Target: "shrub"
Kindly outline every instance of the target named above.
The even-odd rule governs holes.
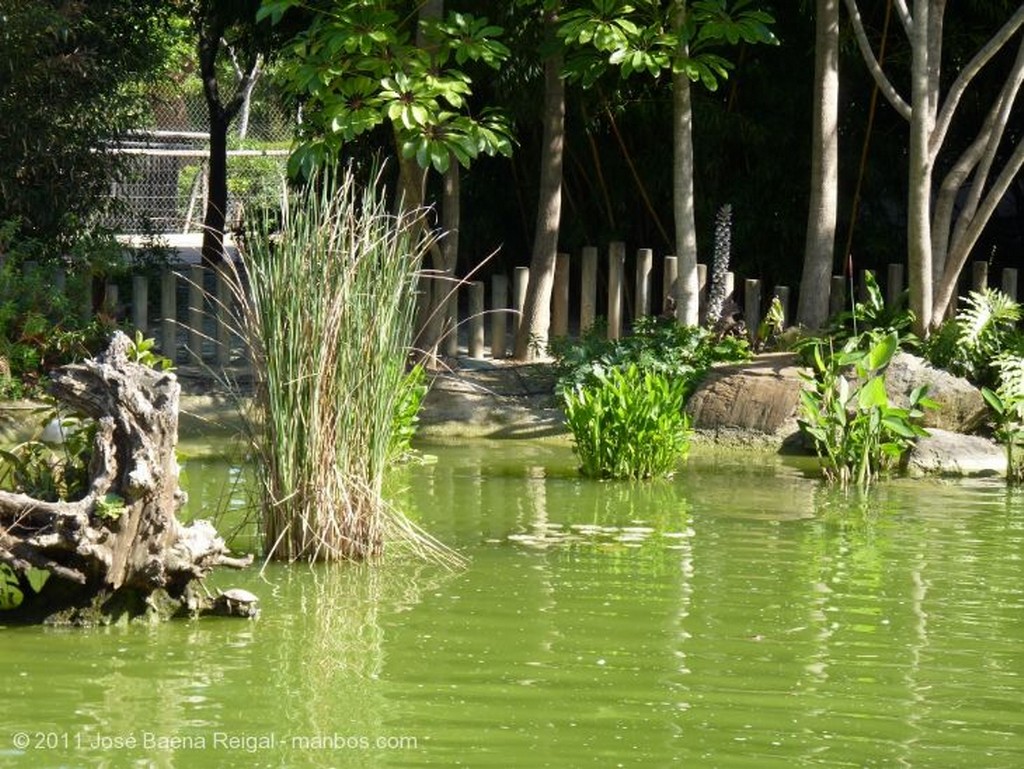
[[[581,384],[593,383],[613,368],[635,364],[638,368],[682,380],[691,388],[714,362],[746,360],[751,356],[746,339],[732,337],[718,338],[706,328],[680,325],[674,319],[645,317],[636,320],[632,334],[616,340],[607,339],[604,324],[596,324],[577,340],[553,339],[549,348],[554,357],[559,389],[563,391]]]
[[[844,346],[847,340],[856,339],[859,346],[867,347],[878,342],[890,334],[896,333],[901,347],[916,348],[919,344],[918,338],[910,332],[915,317],[907,305],[909,293],[904,290],[894,304],[887,304],[883,294],[872,272],[868,271],[864,273],[864,300],[854,302],[851,309],[839,313],[832,321],[826,331],[826,336]]]
[[[54,367],[85,358],[101,349],[114,325],[109,317],[85,318],[81,308],[70,301],[69,296],[80,292],[59,290],[53,285],[46,247],[42,242],[19,236],[17,220],[0,224],[0,251],[5,257],[0,267],[0,392],[9,396],[32,395],[37,391],[43,377]],[[84,256],[97,246],[91,238],[88,246],[83,243],[77,248]],[[69,277],[69,284],[74,281],[81,283],[89,277],[80,273]]]
[[[594,374],[593,380],[578,384],[562,393],[567,422],[574,437],[574,450],[581,462],[580,470],[585,476],[597,478],[643,478],[671,474],[677,462],[687,451],[689,440],[689,423],[683,410],[687,382],[683,379],[630,364]]]
[[[1021,306],[1002,291],[987,288],[980,292],[970,292],[955,318],[943,324],[929,341],[925,351],[927,357],[934,364],[982,385],[994,386],[998,379],[998,370],[994,364],[1001,354],[1023,348],[1024,341],[1016,327],[1021,317]]]

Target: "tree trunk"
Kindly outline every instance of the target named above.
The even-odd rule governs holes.
[[[911,108],[909,150],[908,200],[908,281],[910,296],[910,308],[915,316],[915,332],[923,338],[927,336],[932,316],[933,276],[931,229],[931,195],[932,165],[929,149],[929,141],[934,123],[933,96],[930,92],[928,17],[930,0],[914,0],[914,23],[909,32],[912,51],[911,74]]]
[[[208,606],[208,599],[194,587],[216,565],[242,567],[252,560],[233,558],[211,524],[203,520],[184,527],[175,516],[186,497],[178,485],[178,467],[176,455],[179,387],[175,376],[129,361],[130,339],[117,331],[106,351],[97,358],[64,367],[54,374],[51,390],[58,400],[98,423],[90,463],[89,491],[81,500],[46,502],[21,493],[0,491],[0,563],[18,576],[25,597],[21,606],[0,616],[23,621],[45,621],[80,624],[103,623],[143,614],[195,614]],[[50,576],[38,591],[30,586],[33,573],[47,572]]]
[[[875,59],[855,0],[845,0],[859,48],[879,88],[899,114],[910,122],[908,200],[908,266],[911,310],[915,313],[915,332],[924,338],[943,322],[955,294],[957,280],[973,246],[1017,172],[1024,166],[1024,146],[1018,140],[1010,157],[989,187],[996,151],[1009,120],[1012,104],[1021,85],[1023,46],[977,136],[950,169],[932,204],[932,188],[937,160],[957,110],[972,81],[1024,25],[1024,4],[1018,8],[970,60],[961,65],[943,100],[941,90],[941,65],[945,0],[914,0],[912,10],[902,1],[895,6],[911,43],[911,103],[902,99]],[[959,210],[952,235],[950,229],[955,208]]]
[[[259,72],[259,56],[254,49],[245,52],[247,57],[243,67],[239,65],[233,51],[232,55],[236,67],[242,74],[230,100],[224,102],[221,96],[217,73],[217,62],[225,32],[229,22],[229,9],[211,2],[204,15],[197,16],[199,70],[209,114],[210,152],[208,167],[208,195],[204,223],[202,262],[208,266],[216,266],[225,260],[223,245],[227,208],[227,135],[230,124],[248,97]]]
[[[225,115],[221,105],[211,103],[209,121],[210,151],[208,163],[208,194],[203,229],[202,262],[207,266],[215,266],[223,263],[225,258],[223,245],[228,196],[227,175],[227,136],[230,119]]]
[[[444,187],[442,203],[442,234],[439,243],[433,243],[430,249],[431,269],[423,271],[420,283],[421,291],[415,347],[421,361],[429,370],[440,367],[440,346],[447,334],[457,334],[457,317],[453,317],[450,324],[446,305],[458,287],[455,274],[458,252],[461,207],[460,202],[460,167],[454,161],[444,176]]]
[[[685,325],[694,326],[699,324],[699,286],[697,270],[697,250],[693,180],[694,167],[691,92],[691,82],[684,73],[673,74],[674,131],[673,204],[676,238],[676,255],[678,259],[678,276],[676,294],[676,318]],[[688,55],[684,49],[683,56]]]
[[[830,281],[833,267],[837,211],[838,165],[838,104],[839,0],[818,0],[816,9],[814,102],[811,181],[806,240],[797,317],[797,322],[810,329],[820,329],[828,318]]]
[[[544,68],[545,77],[544,122],[538,206],[529,278],[522,316],[514,346],[514,359],[527,361],[546,354],[550,327],[550,308],[560,228],[565,111],[565,87],[561,73],[563,58],[560,51],[546,58]],[[549,32],[553,31],[556,20],[555,14],[548,14],[544,22]]]

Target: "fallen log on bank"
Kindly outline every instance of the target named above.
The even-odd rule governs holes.
[[[234,558],[210,522],[197,521],[185,527],[176,517],[187,496],[180,488],[176,453],[180,388],[175,375],[129,360],[133,342],[118,331],[103,354],[84,362],[63,367],[53,374],[50,390],[58,402],[96,422],[85,496],[71,501],[46,501],[21,493],[0,490],[0,581],[23,596],[19,606],[0,612],[0,622],[15,621],[83,624],[106,623],[141,616],[194,615],[209,609],[212,601],[200,582],[215,566],[245,567],[253,558]]]

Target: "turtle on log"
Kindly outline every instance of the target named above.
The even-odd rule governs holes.
[[[232,616],[252,619],[258,617],[260,610],[258,597],[249,591],[239,588],[232,588],[225,591],[219,591],[211,607],[211,613],[222,616]]]

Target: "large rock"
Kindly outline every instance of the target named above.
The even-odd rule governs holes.
[[[795,355],[788,353],[772,353],[758,356],[754,361],[713,367],[689,400],[686,408],[694,428],[719,440],[755,441],[781,444],[794,437],[799,431],[797,421],[800,393],[805,384]]]
[[[928,397],[940,404],[937,409],[927,409],[923,421],[925,427],[960,433],[973,433],[986,421],[988,409],[979,389],[965,379],[933,367],[923,359],[900,351],[894,357],[885,373],[886,387],[892,404],[903,407],[908,404],[911,392],[920,385],[928,385]]]
[[[910,475],[933,475],[972,476],[1005,475],[1007,470],[1006,454],[1003,447],[983,437],[956,433],[937,428],[929,430],[930,435],[917,441],[909,456],[907,470]]]

